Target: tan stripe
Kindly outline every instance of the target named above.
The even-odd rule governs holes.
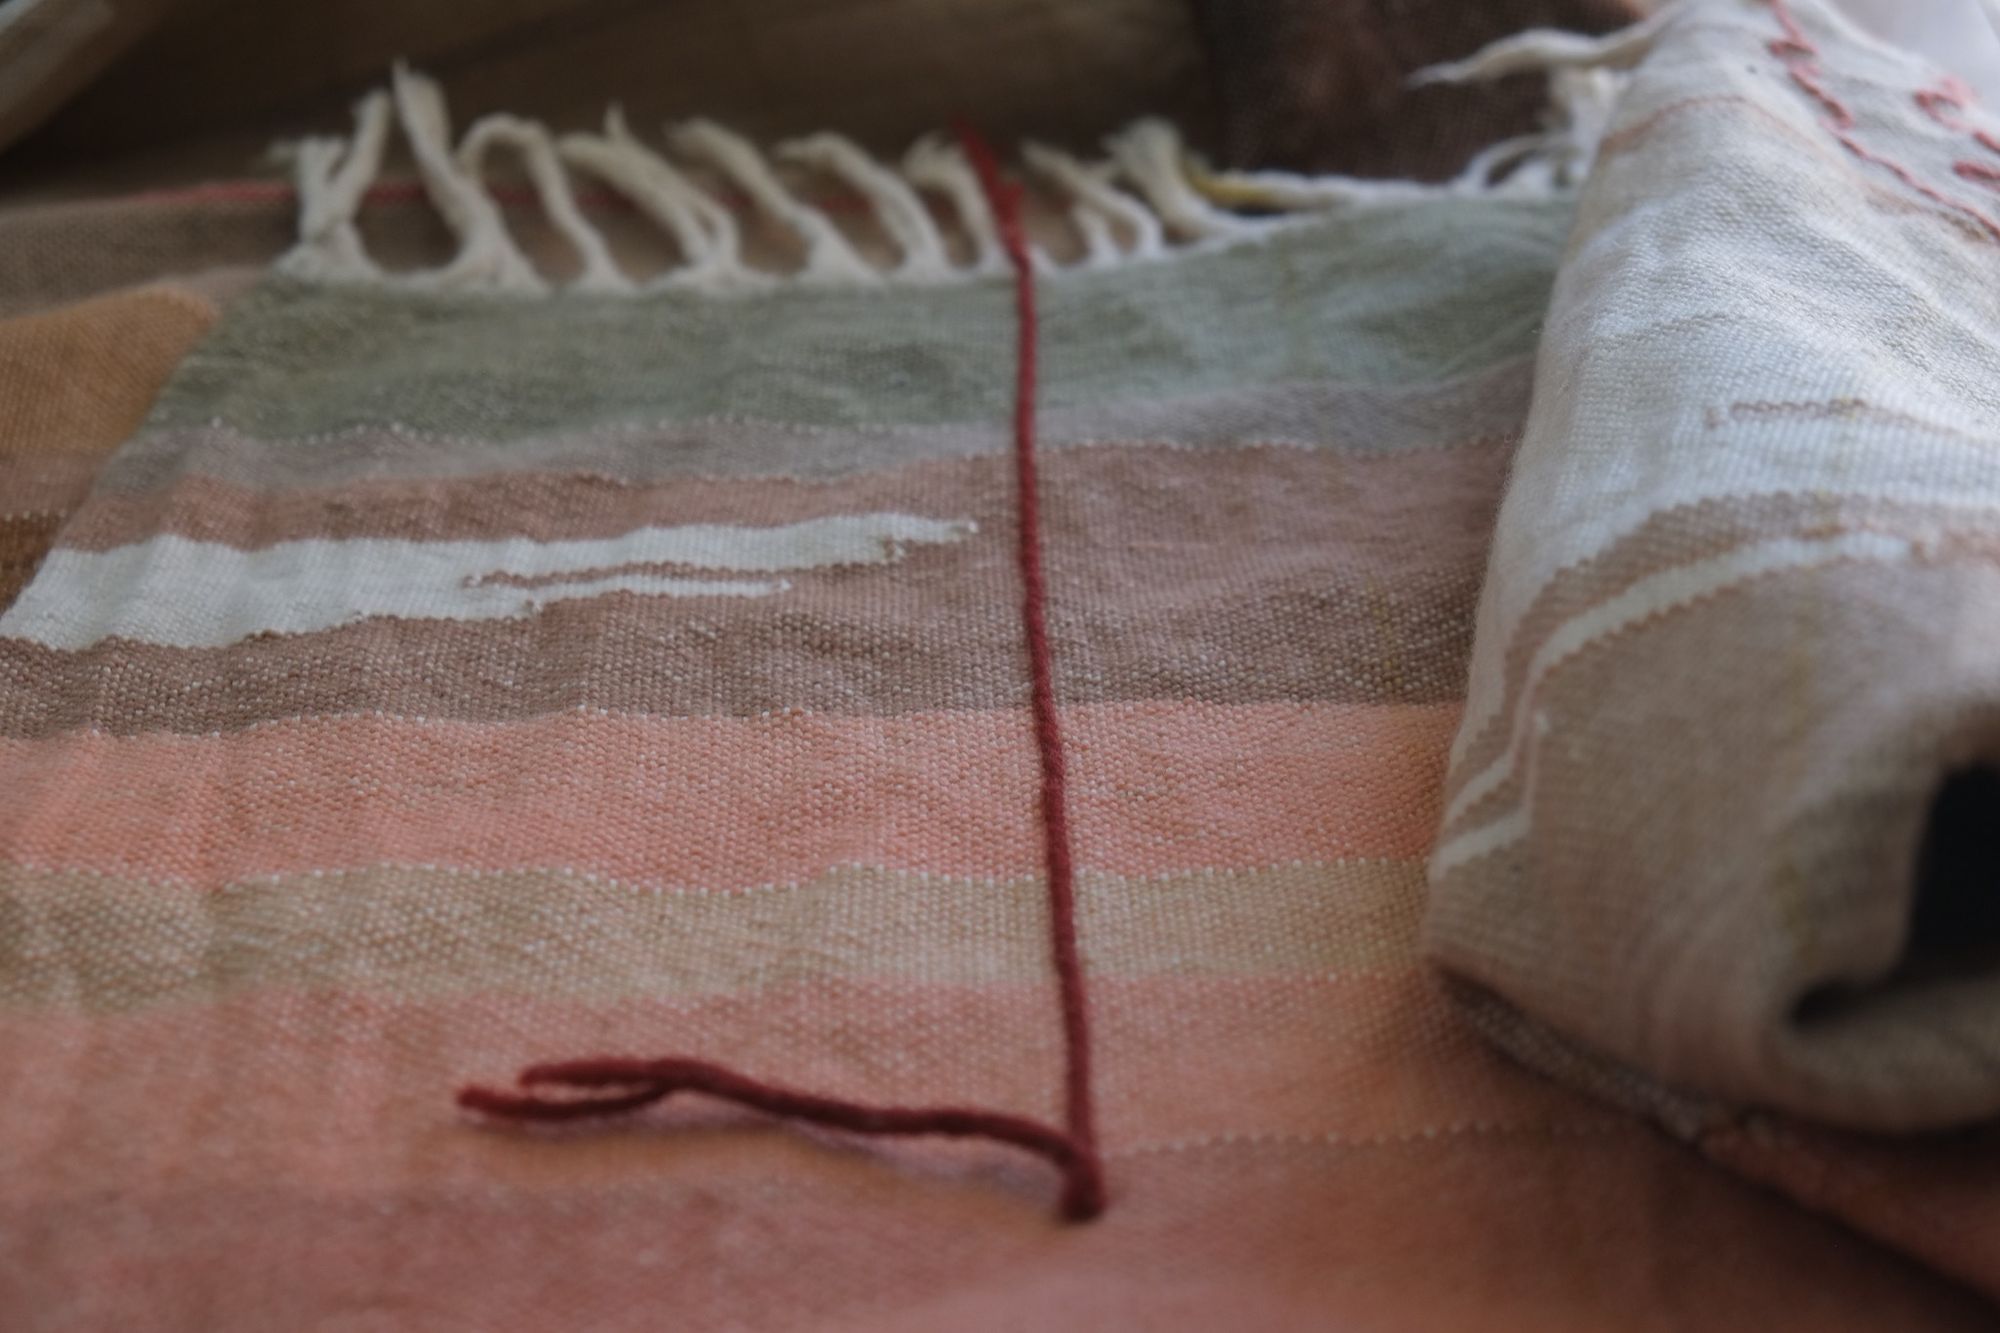
[[[15,455],[35,452],[101,454],[134,432],[171,371],[215,321],[218,312],[205,298],[157,286],[100,297],[61,310],[0,321],[0,449]]]
[[[65,516],[59,512],[0,513],[0,611],[4,611],[30,579],[51,546]]]
[[[581,999],[744,991],[837,978],[956,984],[1034,981],[1049,970],[1044,888],[1038,877],[984,882],[862,868],[840,868],[801,884],[719,893],[670,893],[562,871],[477,872],[435,868],[383,868],[254,880],[205,891],[83,873],[8,868],[0,877],[0,1005],[113,1011],[154,1004],[188,1004],[259,987],[330,989],[395,996],[492,991]],[[1087,966],[1119,976],[1320,974],[1388,968],[1411,961],[1422,895],[1420,864],[1382,860],[1128,878],[1087,872],[1079,886]]]
[[[1988,977],[1963,959],[1927,978],[1920,964],[1952,960],[1947,947],[1908,954],[1919,847],[1939,783],[1957,768],[1990,761],[2000,729],[2000,572],[1990,547],[1966,559],[1941,542],[1926,560],[1895,565],[1860,562],[1778,572],[1597,641],[1536,685],[1530,707],[1546,728],[1527,759],[1526,839],[1441,875],[1433,896],[1427,941],[1450,966],[1592,1048],[1679,1086],[1853,1126],[1898,1133],[1990,1119],[2000,1108],[1993,1071],[2000,1062],[2000,1018]],[[1800,1018],[1807,996],[1831,1001]]]
[[[0,511],[11,513],[58,511],[71,512],[85,500],[102,469],[112,446],[100,452],[55,453],[32,448],[26,452],[12,452],[0,445]]]
[[[155,287],[113,294],[54,311],[0,320],[0,612],[14,601],[44,559],[64,518],[84,498],[105,457],[137,427],[169,373],[217,317],[213,305],[198,296],[171,288]]]
[[[1508,743],[1530,663],[1543,644],[1567,622],[1655,574],[1722,555],[1746,543],[1789,537],[1820,541],[1851,533],[1879,532],[1925,538],[1948,531],[1971,536],[1995,530],[1995,516],[1951,507],[1872,498],[1783,494],[1709,500],[1655,514],[1595,558],[1559,573],[1539,594],[1506,643],[1502,703],[1453,765],[1445,796],[1449,803],[1466,783],[1498,760]],[[1505,791],[1497,791],[1466,810],[1450,828],[1471,827],[1505,805]]]
[[[500,720],[577,707],[668,714],[753,714],[778,708],[887,713],[1021,703],[1026,678],[1018,622],[1011,483],[1002,460],[963,460],[898,469],[871,492],[775,482],[686,482],[689,510],[674,509],[681,487],[647,493],[663,513],[733,511],[755,522],[868,495],[977,521],[979,533],[958,544],[912,549],[892,572],[861,568],[809,575],[771,602],[687,606],[622,595],[553,605],[532,619],[481,624],[375,619],[304,637],[264,636],[217,649],[170,649],[112,641],[72,654],[0,640],[0,734],[34,736],[76,726],[208,732],[273,717],[378,710],[409,716]],[[1207,454],[1154,446],[1110,446],[1053,457],[1045,497],[1053,629],[1062,699],[1074,703],[1165,697],[1235,703],[1277,699],[1420,703],[1460,698],[1474,602],[1508,447],[1497,445],[1375,459],[1282,449]]]

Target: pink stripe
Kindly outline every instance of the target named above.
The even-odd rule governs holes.
[[[999,710],[875,718],[796,714],[734,719],[564,714],[510,723],[430,722],[364,716],[286,721],[224,736],[70,734],[56,739],[0,741],[0,855],[27,864],[214,884],[249,876],[383,862],[440,863],[477,868],[568,866],[643,882],[716,889],[800,878],[846,862],[965,875],[1020,875],[1040,870],[1033,737],[1024,712]],[[1064,711],[1074,765],[1072,796],[1079,863],[1119,874],[1345,857],[1422,855],[1436,821],[1441,758],[1460,706],[1230,705],[1155,703],[1080,706]]]
[[[838,1093],[885,1099],[963,1101],[1045,1119],[1058,1115],[1059,1046],[1053,1005],[1041,984],[990,988],[825,984],[783,992],[575,1005],[504,994],[412,999],[270,990],[214,1002],[85,1019],[68,1013],[0,1014],[0,1062],[36,1072],[0,1099],[0,1163],[11,1204],[83,1193],[112,1178],[127,1195],[269,1182],[340,1192],[456,1185],[536,1187],[618,1179],[665,1148],[655,1133],[566,1137],[560,1161],[518,1134],[482,1132],[439,1097],[469,1073],[505,1079],[522,1059],[591,1050],[648,1054],[668,1032],[683,1050]],[[1463,1120],[1578,1124],[1603,1114],[1563,1089],[1513,1068],[1455,1019],[1429,972],[1416,967],[1336,979],[1161,977],[1099,980],[1101,1135],[1106,1152],[1224,1135],[1334,1135],[1362,1139],[1420,1133]],[[730,1145],[798,1132],[693,1096],[647,1114],[646,1123],[736,1127],[665,1151],[698,1160]],[[1010,1150],[957,1146],[948,1156],[981,1158],[1049,1186]],[[935,1145],[913,1144],[911,1160],[935,1157]],[[876,1143],[866,1150],[899,1157],[906,1148]]]

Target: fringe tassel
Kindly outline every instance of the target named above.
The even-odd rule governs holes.
[[[794,276],[803,283],[870,285],[880,281],[881,275],[855,251],[833,222],[821,211],[803,204],[780,182],[759,150],[747,140],[709,121],[696,119],[670,131],[672,145],[687,156],[707,162],[748,195],[754,205],[774,221],[794,232],[807,246],[804,267]]]
[[[503,114],[483,118],[470,129],[456,156],[461,170],[475,182],[479,181],[486,152],[494,146],[511,147],[520,153],[544,211],[577,253],[583,268],[573,284],[578,291],[622,293],[632,291],[633,284],[617,267],[601,235],[582,217],[550,136],[541,125]]]
[[[669,271],[655,286],[682,285],[711,291],[762,285],[769,279],[742,263],[740,233],[733,214],[699,188],[671,164],[644,146],[630,131],[620,110],[615,106],[608,111],[604,136],[566,135],[556,146],[564,160],[591,172],[624,195],[672,238],[684,262],[680,268]]]
[[[1257,222],[1223,212],[1206,199],[1190,184],[1188,156],[1175,129],[1163,120],[1144,119],[1106,142],[1113,160],[1149,203],[1168,228],[1181,237],[1195,240],[1242,235],[1257,230]]]
[[[1521,73],[1551,73],[1565,69],[1630,69],[1649,52],[1663,30],[1677,18],[1685,4],[1667,4],[1637,23],[1612,33],[1588,36],[1549,29],[1531,29],[1496,41],[1461,60],[1428,67],[1412,76],[1412,84],[1482,82]]]
[[[301,278],[338,278],[353,273],[365,278],[379,277],[380,270],[367,255],[355,222],[366,189],[378,174],[387,139],[391,110],[390,95],[378,91],[367,96],[355,106],[356,130],[351,142],[330,138],[310,138],[290,146],[300,202],[300,242],[287,258],[289,270]]]
[[[1085,244],[1085,267],[1103,267],[1126,257],[1155,258],[1165,253],[1164,230],[1158,218],[1135,199],[1114,188],[1114,168],[1108,164],[1088,165],[1057,149],[1031,143],[1023,146],[1022,161],[1061,193],[1073,199],[1070,215]],[[1112,228],[1122,224],[1133,236],[1130,248],[1122,251]],[[1046,263],[1046,255],[1037,249],[1036,255]]]
[[[780,159],[823,170],[846,183],[873,206],[876,217],[900,249],[903,258],[892,277],[932,282],[951,275],[942,236],[927,208],[909,184],[891,170],[876,163],[852,141],[834,134],[822,133],[780,145],[774,152]]]
[[[398,65],[389,89],[359,101],[350,139],[308,138],[287,147],[300,197],[299,242],[280,262],[282,272],[313,282],[364,282],[436,289],[545,294],[552,286],[517,246],[483,180],[485,160],[495,148],[518,153],[544,212],[580,260],[571,291],[618,294],[673,287],[716,293],[764,289],[777,282],[852,286],[957,280],[1001,274],[1009,267],[990,205],[962,148],[934,135],[917,142],[897,165],[884,164],[841,135],[817,134],[781,144],[770,153],[714,123],[697,119],[667,131],[674,161],[642,142],[613,107],[600,134],[553,136],[538,123],[502,114],[475,123],[454,149],[443,93],[435,82]],[[1063,265],[1038,246],[1028,256],[1037,273],[1097,268],[1263,237],[1327,211],[1401,206],[1446,196],[1546,197],[1573,189],[1587,176],[1627,76],[1681,6],[1671,5],[1625,31],[1595,38],[1538,30],[1508,37],[1463,60],[1418,72],[1413,82],[1470,82],[1539,70],[1549,81],[1545,128],[1486,147],[1455,179],[1441,183],[1213,170],[1189,153],[1171,124],[1149,118],[1106,140],[1106,158],[1089,163],[1045,144],[1023,144],[1022,165],[1069,217],[1082,246],[1081,260]],[[368,188],[379,173],[392,119],[401,122],[427,195],[458,239],[456,256],[438,270],[387,274],[367,252],[355,221]],[[590,174],[625,198],[673,243],[680,263],[643,285],[621,270],[605,237],[578,205],[569,172]],[[900,257],[887,271],[865,258],[827,212],[803,199],[772,163],[832,179],[853,192]],[[804,255],[796,270],[780,273],[749,263],[739,211],[697,171],[747,200],[749,210],[797,239]],[[938,219],[949,214],[966,240],[970,257],[956,259]]]
[[[416,285],[440,288],[478,287],[526,293],[541,293],[547,287],[507,233],[499,211],[477,177],[462,170],[451,152],[449,121],[441,90],[430,80],[398,65],[393,75],[393,96],[428,196],[460,241],[459,253],[441,270],[412,276]]]
[[[1276,172],[1204,172],[1197,163],[1188,169],[1189,179],[1215,203],[1304,212],[1353,207],[1394,206],[1447,196],[1543,197],[1577,187],[1588,174],[1628,76],[1624,71],[1639,61],[1684,6],[1672,3],[1625,30],[1597,37],[1535,29],[1499,40],[1464,60],[1422,69],[1410,78],[1413,85],[1480,82],[1527,72],[1544,72],[1550,89],[1543,130],[1494,143],[1476,155],[1455,179],[1438,184],[1332,176],[1308,177]]]
[[[946,142],[940,135],[930,135],[919,140],[906,154],[902,164],[903,174],[917,187],[943,196],[951,203],[954,213],[972,248],[972,261],[966,272],[981,276],[1006,272],[1009,266],[1001,245],[996,222],[975,173],[963,150]]]

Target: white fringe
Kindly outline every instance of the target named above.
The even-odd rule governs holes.
[[[455,156],[462,171],[476,182],[481,180],[485,155],[492,146],[511,147],[520,153],[541,204],[551,222],[576,251],[583,267],[573,286],[580,291],[606,293],[629,293],[634,286],[616,265],[601,234],[585,220],[579,210],[550,135],[541,125],[500,113],[474,123]]]
[[[877,219],[899,247],[903,259],[891,276],[922,281],[934,281],[951,275],[943,239],[929,211],[912,187],[894,172],[872,160],[857,144],[837,134],[823,133],[779,145],[773,154],[781,159],[820,169],[841,179],[873,206]]]
[[[1662,30],[1677,18],[1684,5],[1668,3],[1642,20],[1619,31],[1599,36],[1588,36],[1548,29],[1531,29],[1494,42],[1462,60],[1431,66],[1412,75],[1412,84],[1482,82],[1515,74],[1538,72],[1552,73],[1564,69],[1632,68],[1652,47]]]
[[[1188,156],[1176,129],[1163,120],[1141,120],[1106,142],[1113,160],[1156,211],[1169,230],[1188,239],[1237,236],[1257,229],[1256,222],[1220,211],[1190,184]]]
[[[533,293],[545,291],[547,286],[514,243],[480,179],[460,168],[451,151],[449,121],[441,90],[434,82],[399,65],[394,71],[392,86],[398,111],[429,198],[460,240],[459,254],[442,269],[413,275],[410,280],[418,285],[445,289],[472,288]]]
[[[299,243],[282,262],[293,275],[308,279],[337,280],[352,273],[363,278],[378,278],[381,272],[367,254],[355,222],[365,190],[379,172],[390,122],[391,102],[388,93],[377,91],[362,99],[354,109],[356,127],[353,139],[309,138],[290,146],[301,206]]]
[[[1072,198],[1070,216],[1085,243],[1085,267],[1103,267],[1127,257],[1155,258],[1165,253],[1164,229],[1160,220],[1142,204],[1114,187],[1115,167],[1111,164],[1085,164],[1063,151],[1030,142],[1022,147],[1022,160],[1028,168],[1045,178],[1058,192]],[[1120,248],[1112,224],[1123,224],[1134,237],[1129,248]]]
[[[775,176],[762,154],[751,142],[707,120],[692,120],[670,131],[671,144],[684,154],[709,163],[746,194],[771,219],[793,231],[807,245],[805,264],[794,276],[803,284],[872,285],[881,281],[881,274],[858,254],[826,214],[799,201]]]
[[[1335,176],[1308,177],[1276,172],[1221,172],[1204,177],[1204,191],[1228,201],[1301,212],[1351,207],[1394,206],[1447,196],[1543,197],[1577,187],[1588,174],[1617,103],[1630,77],[1622,71],[1642,57],[1682,6],[1670,5],[1626,29],[1597,38],[1536,29],[1498,41],[1462,61],[1422,69],[1412,76],[1412,85],[1479,81],[1540,70],[1549,78],[1544,130],[1496,142],[1475,155],[1457,177],[1438,184]]]
[[[921,139],[896,166],[879,161],[845,137],[819,133],[780,145],[769,155],[721,126],[699,119],[670,129],[666,143],[684,163],[704,168],[803,245],[803,263],[782,274],[749,263],[743,229],[731,201],[637,137],[613,107],[601,133],[555,137],[538,123],[503,114],[482,118],[455,147],[439,85],[398,65],[390,87],[357,102],[351,138],[308,138],[287,147],[300,197],[299,241],[280,261],[282,271],[304,280],[495,292],[546,293],[551,287],[514,241],[482,179],[486,157],[496,147],[517,152],[550,223],[578,255],[579,271],[566,290],[620,295],[666,287],[717,293],[765,289],[778,282],[841,287],[956,280],[1001,274],[1007,268],[994,216],[964,152],[937,135]],[[1535,30],[1502,40],[1463,60],[1418,72],[1414,83],[1471,81],[1541,70],[1550,82],[1544,129],[1488,146],[1456,178],[1442,183],[1212,170],[1189,153],[1171,124],[1145,119],[1106,141],[1106,159],[1089,163],[1044,144],[1023,144],[1021,164],[1067,212],[1084,248],[1081,260],[1061,265],[1039,246],[1030,250],[1039,272],[1099,268],[1263,237],[1325,212],[1401,206],[1447,196],[1547,197],[1572,189],[1587,176],[1627,76],[1680,6],[1672,6],[1621,32],[1594,38]],[[458,239],[457,253],[441,269],[389,274],[368,254],[355,221],[367,191],[379,173],[392,119],[400,121],[428,197]],[[620,268],[602,231],[584,214],[570,182],[570,171],[586,173],[618,192],[672,241],[680,261],[656,279],[640,284]],[[863,256],[826,211],[802,199],[773,169],[772,160],[837,180],[857,196],[900,257],[886,272]],[[956,259],[925,193],[947,206],[971,253]]]
[[[618,107],[608,110],[604,136],[567,135],[556,145],[564,160],[592,173],[622,193],[671,237],[684,261],[653,284],[715,290],[765,285],[770,278],[742,263],[741,240],[734,214],[699,188],[670,163],[644,146],[630,131]]]
[[[963,150],[936,135],[927,135],[908,149],[902,164],[903,174],[918,188],[940,194],[950,201],[957,219],[970,241],[974,258],[967,272],[984,276],[1004,272],[1008,266],[998,233],[997,224],[977,177]]]

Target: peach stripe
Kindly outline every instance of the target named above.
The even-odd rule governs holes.
[[[715,889],[794,879],[848,862],[962,875],[1018,875],[1038,868],[1033,751],[1025,709],[868,718],[791,713],[736,719],[565,714],[499,724],[352,716],[277,722],[237,734],[204,736],[71,734],[49,740],[0,740],[0,855],[22,864],[205,884],[371,862],[443,863],[470,868],[570,867],[656,884]],[[1116,874],[1424,853],[1437,817],[1441,763],[1459,705],[1206,704],[1147,702],[1066,709],[1078,858],[1084,867]]]
[[[88,1020],[69,1013],[0,1014],[0,1067],[35,1070],[0,1100],[0,1171],[12,1204],[75,1195],[113,1178],[127,1195],[282,1181],[339,1194],[493,1184],[528,1190],[635,1179],[681,1157],[703,1157],[705,1143],[792,1133],[697,1097],[612,1132],[567,1138],[559,1155],[533,1136],[485,1131],[453,1111],[449,1094],[464,1080],[506,1077],[525,1060],[592,1053],[725,1055],[734,1066],[813,1089],[885,1102],[957,1101],[1051,1118],[1059,1113],[1060,1035],[1049,988],[825,984],[779,992],[581,1006],[508,994],[402,1001],[348,992],[277,990]],[[1461,1121],[1579,1125],[1615,1116],[1505,1061],[1456,1020],[1429,972],[1413,967],[1341,978],[1101,978],[1095,988],[1103,1141],[1108,1152],[1220,1136],[1319,1136],[1367,1139],[1424,1133]],[[658,1126],[693,1122],[730,1131],[663,1139]],[[882,1150],[918,1162],[934,1155],[923,1145]],[[977,1149],[970,1156],[1011,1167],[1014,1154]]]

